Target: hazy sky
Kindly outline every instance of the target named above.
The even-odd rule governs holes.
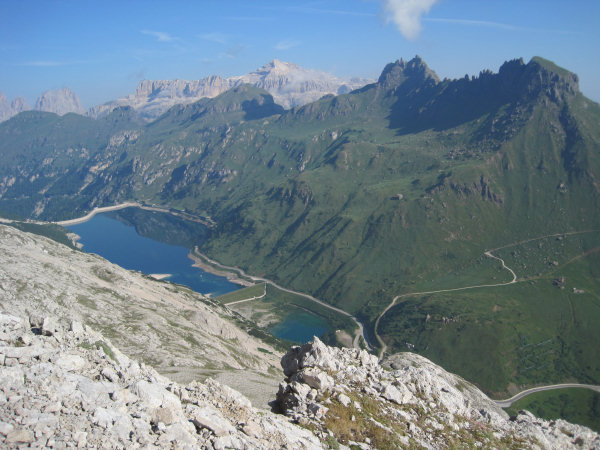
[[[484,69],[496,71],[505,60],[522,57],[527,61],[537,54],[579,74],[582,93],[600,102],[600,0],[339,0],[317,1],[255,0],[153,1],[102,1],[0,0],[0,89],[10,100],[22,95],[32,107],[42,91],[68,86],[78,94],[85,108],[133,92],[141,79],[197,79],[213,74],[224,76],[240,75],[254,70],[275,58],[342,76],[377,77],[386,63],[419,54],[439,76],[452,78],[477,74]]]

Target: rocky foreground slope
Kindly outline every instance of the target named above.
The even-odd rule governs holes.
[[[127,358],[103,336],[73,320],[67,328],[55,317],[33,316],[26,320],[1,312],[0,317],[0,448],[27,446],[61,448],[75,446],[82,448],[248,448],[319,448],[319,440],[308,431],[287,422],[284,417],[258,410],[238,392],[211,380],[201,383],[195,382],[182,386],[160,375],[154,369]]]
[[[209,376],[218,379],[241,378],[238,388],[258,404],[266,407],[279,380],[279,352],[267,343],[250,335],[253,325],[217,303],[182,286],[157,281],[138,273],[126,270],[95,255],[77,251],[40,236],[22,232],[11,227],[0,225],[0,310],[23,317],[34,313],[78,320],[101,332],[126,354],[153,367],[162,374],[183,383]]]
[[[27,446],[61,448],[72,446],[95,448],[261,448],[339,448],[341,444],[365,449],[407,447],[445,448],[454,446],[532,448],[591,448],[600,446],[600,438],[590,430],[561,421],[547,422],[524,413],[511,423],[502,411],[476,389],[417,355],[398,355],[385,370],[374,356],[361,351],[328,347],[315,338],[314,342],[290,350],[281,361],[288,380],[281,384],[278,396],[280,406],[299,426],[291,423],[284,416],[257,409],[240,393],[209,378],[203,383],[194,381],[184,386],[167,379],[145,364],[140,364],[124,355],[103,336],[77,321],[71,321],[68,326],[55,317],[32,315],[27,319],[0,312],[0,447]]]
[[[315,338],[313,342],[291,349],[282,359],[281,364],[287,379],[280,385],[277,397],[282,410],[295,421],[312,430],[323,439],[357,446],[361,448],[450,448],[467,447],[492,448],[600,448],[600,438],[598,434],[584,427],[561,420],[549,421],[537,418],[528,412],[522,412],[513,420],[498,406],[477,388],[456,375],[447,372],[422,356],[409,352],[392,355],[381,364],[377,358],[363,350],[331,348]]]
[[[0,225],[0,447],[15,447],[168,448],[337,448],[344,446],[363,448],[441,448],[464,447],[495,448],[600,448],[600,436],[591,430],[559,420],[547,422],[524,412],[512,421],[504,411],[471,384],[413,353],[395,354],[383,363],[363,350],[331,348],[317,340],[289,350],[275,369],[276,352],[231,323],[232,315],[218,305],[177,286],[154,281],[112,265],[98,257],[70,249],[44,238]],[[244,395],[208,377],[211,366],[216,374],[231,373],[234,386],[250,394],[260,389],[285,415],[255,408]],[[271,379],[281,379],[278,392]]]

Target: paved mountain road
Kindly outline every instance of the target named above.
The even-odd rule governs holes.
[[[476,285],[457,288],[444,289],[438,290],[418,292],[402,294],[394,297],[392,301],[376,319],[374,327],[374,334],[381,347],[379,354],[379,358],[382,359],[384,353],[387,349],[387,345],[380,336],[377,331],[380,320],[396,303],[400,298],[418,295],[424,295],[438,293],[460,291],[479,288],[504,286],[516,283],[517,281],[517,276],[515,272],[506,265],[503,259],[492,254],[492,250],[484,252],[485,256],[499,260],[501,263],[503,268],[507,270],[512,274],[513,278],[511,281],[501,283]]]
[[[536,387],[525,390],[519,393],[508,399],[502,400],[496,400],[495,403],[499,406],[503,408],[507,408],[511,406],[515,402],[531,394],[538,392],[553,390],[563,389],[568,388],[580,388],[589,389],[600,393],[600,386],[595,385],[572,383],[565,383],[563,384],[559,384]]]

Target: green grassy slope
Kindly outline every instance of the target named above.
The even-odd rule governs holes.
[[[600,338],[597,322],[600,312],[600,232],[547,238],[505,248],[495,253],[503,256],[507,265],[515,270],[519,277],[519,282],[510,285],[425,295],[406,296],[381,319],[380,331],[385,340],[394,344],[394,348],[411,348],[438,362],[446,368],[475,382],[490,393],[502,396],[510,383],[520,386],[573,380],[596,384],[600,378],[600,353],[596,344]],[[501,282],[502,278],[498,275],[488,281]],[[460,272],[454,275],[461,278]]]

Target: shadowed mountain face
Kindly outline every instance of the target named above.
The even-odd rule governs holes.
[[[266,91],[246,85],[190,105],[174,107],[151,124],[140,125],[126,108],[96,121],[74,115],[23,113],[0,125],[0,212],[35,218],[64,219],[79,215],[93,207],[133,200],[162,204],[210,216],[217,223],[200,249],[225,264],[240,266],[251,273],[262,274],[292,288],[308,292],[358,315],[373,335],[374,321],[396,295],[496,284],[512,279],[497,261],[485,256],[484,251],[504,246],[503,260],[516,272],[520,283],[506,287],[421,295],[404,298],[382,318],[379,333],[392,349],[411,347],[494,392],[505,391],[509,382],[525,384],[574,378],[589,381],[600,381],[600,355],[588,343],[600,343],[600,331],[589,322],[600,315],[595,303],[600,293],[593,250],[600,245],[598,234],[573,235],[567,233],[599,230],[600,106],[580,95],[575,75],[541,58],[507,61],[496,74],[486,71],[473,78],[440,81],[420,58],[388,64],[377,82],[347,94],[330,97],[284,112]],[[521,349],[551,339],[549,366],[537,363],[537,356]],[[591,296],[584,302],[568,297],[574,287]],[[566,278],[562,290],[552,280]],[[564,235],[561,241],[541,238]]]

